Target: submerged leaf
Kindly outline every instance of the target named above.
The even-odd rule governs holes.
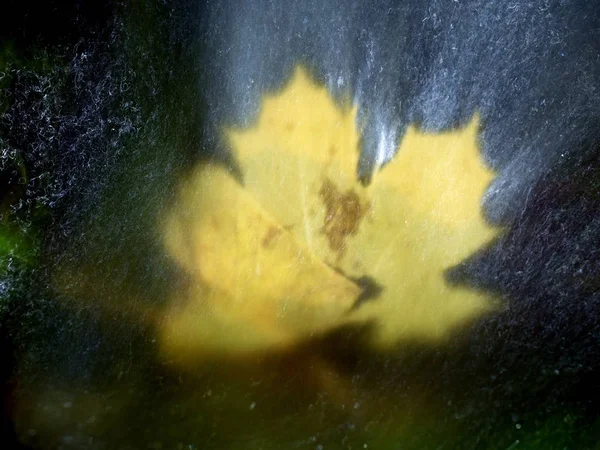
[[[264,97],[257,125],[251,128],[228,130],[227,135],[244,177],[243,188],[219,167],[209,166],[198,170],[181,192],[182,203],[171,212],[165,239],[172,255],[201,284],[222,293],[214,302],[225,314],[266,335],[283,334],[290,343],[309,333],[344,323],[376,321],[375,345],[384,346],[405,338],[439,339],[459,325],[495,307],[493,300],[471,288],[452,286],[445,281],[444,272],[495,238],[500,231],[486,223],[479,202],[494,175],[481,159],[477,142],[478,116],[462,129],[431,135],[409,126],[394,159],[374,175],[369,186],[363,186],[357,179],[359,135],[356,129],[356,110],[338,107],[325,88],[315,85],[301,68],[281,93]],[[366,293],[349,280],[368,280],[378,295],[370,301],[354,304]],[[193,322],[200,300],[188,299],[189,306],[181,313]],[[202,336],[200,321],[197,334],[187,333],[189,340]],[[178,320],[166,329],[185,328]]]
[[[357,285],[322,262],[302,243],[274,219],[222,167],[206,166],[196,170],[182,188],[179,203],[167,220],[165,242],[170,253],[200,286],[193,290],[193,300],[168,327],[169,339],[179,342],[187,334],[206,343],[236,351],[236,346],[246,348],[249,342],[254,342],[261,348],[287,343],[301,335],[307,335],[325,330],[348,313],[361,291]],[[231,336],[241,329],[246,329],[235,340]],[[204,305],[198,314],[198,302]],[[214,337],[207,340],[205,334],[209,334]]]

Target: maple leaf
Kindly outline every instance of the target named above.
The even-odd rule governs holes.
[[[296,340],[298,336],[323,331],[350,309],[361,290],[357,285],[324,263],[265,211],[221,166],[200,166],[182,187],[178,205],[166,219],[165,244],[171,255],[199,283],[191,288],[189,305],[168,323],[167,332],[169,345],[197,353],[225,350],[236,353],[282,345]]]
[[[173,348],[190,346],[198,335],[198,304],[219,304],[227,323],[243,324],[272,343],[291,342],[313,332],[344,323],[376,321],[375,345],[385,346],[404,338],[440,339],[457,326],[496,307],[494,301],[475,289],[448,285],[444,272],[495,238],[500,230],[487,224],[480,205],[483,194],[494,175],[481,159],[477,143],[478,119],[476,115],[465,128],[438,134],[425,133],[412,126],[407,129],[395,158],[375,174],[367,187],[357,180],[359,134],[355,127],[357,110],[337,105],[324,87],[317,86],[300,67],[282,92],[264,97],[256,126],[246,129],[229,129],[226,134],[243,174],[243,187],[222,169],[211,165],[200,169],[182,189],[184,215],[172,212],[166,228],[166,241],[171,253],[211,294],[191,295],[177,319],[167,324],[165,336]],[[369,279],[381,289],[376,299],[359,305],[355,303],[361,296],[352,280]]]

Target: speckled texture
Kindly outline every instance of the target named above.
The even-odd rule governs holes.
[[[600,413],[595,397],[600,379],[600,85],[600,9],[595,1],[392,1],[292,0],[208,1],[104,2],[97,10],[50,1],[41,9],[24,0],[18,15],[1,14],[1,34],[10,38],[22,58],[0,73],[0,88],[6,95],[0,108],[0,179],[20,201],[10,201],[10,221],[38,244],[37,264],[22,270],[15,260],[0,280],[0,293],[9,311],[2,314],[2,348],[14,354],[13,366],[2,377],[15,377],[2,394],[11,401],[1,425],[10,433],[16,420],[19,439],[39,448],[145,448],[152,446],[195,448],[339,448],[349,439],[356,448],[373,441],[369,448],[395,448],[405,438],[408,448],[518,448],[519,442],[536,442],[531,430],[566,427],[565,437],[527,448],[564,448],[583,436],[575,448],[593,448],[592,427]],[[177,278],[161,250],[153,224],[162,207],[173,199],[175,181],[199,158],[229,158],[220,136],[222,125],[250,125],[256,117],[260,94],[283,85],[299,61],[342,102],[356,102],[363,136],[361,174],[366,177],[373,166],[387,160],[409,124],[417,123],[429,131],[451,129],[480,112],[482,152],[499,174],[483,200],[489,219],[508,228],[504,237],[447,274],[450,282],[468,283],[496,293],[506,304],[506,310],[456,333],[450,345],[437,349],[419,342],[403,345],[390,354],[374,355],[361,351],[361,330],[309,342],[256,385],[250,376],[242,382],[221,381],[240,368],[208,369],[194,376],[166,373],[157,361],[153,330],[136,307],[161,305]],[[344,412],[308,375],[325,360],[322,384],[347,376],[352,400]],[[57,288],[53,270],[63,265],[80,268],[89,278],[71,280],[68,293]],[[409,415],[416,417],[422,405],[434,424],[397,433],[406,407],[415,404]],[[109,297],[124,309],[106,315],[98,304]],[[67,303],[69,297],[91,295],[89,303]],[[458,428],[464,440],[454,447],[449,436]],[[52,422],[43,411],[45,406],[59,418]],[[23,402],[16,417],[13,399]],[[40,424],[36,432],[28,426],[35,418]],[[20,166],[27,167],[27,178],[21,180]],[[384,397],[384,408],[371,399]]]

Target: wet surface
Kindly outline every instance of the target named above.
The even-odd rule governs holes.
[[[313,1],[177,2],[48,3],[42,7],[21,1],[19,12],[2,11],[0,57],[0,215],[0,342],[2,350],[2,448],[69,449],[305,449],[469,448],[532,449],[596,448],[600,432],[597,394],[600,366],[600,251],[599,73],[598,52],[600,14],[594,2],[564,1],[525,4],[478,2],[363,2]],[[501,236],[445,273],[445,283],[493,292],[504,308],[457,327],[441,345],[414,338],[377,352],[368,346],[375,324],[341,326],[300,340],[284,351],[266,351],[233,358],[223,353],[181,364],[162,350],[160,328],[184,305],[191,277],[165,253],[160,221],[176,200],[179,184],[201,160],[236,164],[222,138],[222,126],[250,126],[257,117],[262,94],[280,90],[299,62],[342,104],[356,103],[362,150],[359,171],[365,173],[389,160],[410,123],[430,132],[453,131],[480,111],[479,146],[498,176],[483,198],[488,220],[506,230]],[[368,218],[371,207],[325,181],[320,197],[327,211],[323,230],[332,249],[338,252]],[[285,230],[286,223],[262,233],[257,244],[272,248]],[[363,304],[378,303],[378,280],[354,280],[371,298]],[[234,345],[241,334],[229,333]]]

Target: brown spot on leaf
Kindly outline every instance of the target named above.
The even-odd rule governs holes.
[[[326,209],[324,224],[322,230],[326,236],[330,247],[333,251],[338,252],[338,258],[342,258],[346,245],[346,237],[355,234],[358,230],[361,221],[368,207],[361,204],[360,199],[356,192],[350,189],[344,193],[340,192],[333,182],[329,179],[325,179],[322,184],[319,194]]]
[[[271,226],[265,235],[262,241],[262,247],[265,248],[271,247],[275,242],[277,238],[283,231],[282,229],[274,226]]]

